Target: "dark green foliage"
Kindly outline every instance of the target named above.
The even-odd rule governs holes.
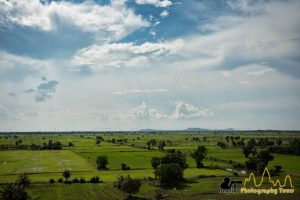
[[[24,174],[20,174],[17,179],[16,182],[16,184],[21,185],[25,188],[26,186],[27,188],[30,184],[30,180],[26,173],[22,173]]]
[[[164,195],[160,189],[156,190],[155,191],[153,198],[154,196],[154,200],[166,200],[167,199],[166,195]]]
[[[103,169],[107,169],[106,164],[107,166],[108,162],[107,156],[98,156],[96,162],[98,169],[98,170]]]
[[[86,181],[82,176],[79,180],[80,183],[86,183]]]
[[[164,141],[159,141],[158,146],[158,150],[160,151],[164,151],[164,147],[166,146],[166,142],[163,140]]]
[[[62,148],[62,146],[60,142],[54,142],[52,145],[52,149],[55,150],[61,150]]]
[[[91,178],[89,182],[92,183],[99,183],[103,181],[100,181],[100,177],[98,176],[95,176],[91,177]]]
[[[289,142],[289,144],[290,148],[293,153],[293,154],[297,155],[300,155],[300,139],[298,138],[294,138],[293,140]]]
[[[78,178],[75,178],[71,181],[74,183],[79,183],[79,182]]]
[[[68,182],[68,178],[72,175],[71,174],[70,170],[68,170],[66,169],[62,174],[62,175],[66,180],[66,182]]]
[[[227,148],[228,146],[223,142],[217,142],[217,146],[221,147],[222,148]]]
[[[55,181],[52,177],[49,181],[50,184],[51,182],[51,184],[55,183]]]
[[[69,147],[74,147],[75,146],[74,143],[70,142],[68,144]]]
[[[121,169],[124,170],[130,170],[130,168],[127,164],[123,163],[121,163]]]
[[[141,184],[142,183],[138,180],[136,180],[132,179],[129,175],[127,177],[121,176],[117,177],[117,181],[114,183],[114,187],[118,189],[123,192],[128,193],[131,198],[131,195],[137,193],[139,191]]]
[[[205,146],[198,146],[198,147],[191,155],[191,157],[195,160],[196,164],[196,167],[199,168],[203,167],[203,161],[207,154],[207,150]]]
[[[172,186],[176,185],[182,181],[183,179],[183,168],[177,163],[171,163],[167,164],[162,164],[155,170],[155,174],[158,178],[161,185]]]
[[[63,179],[61,178],[59,178],[58,181],[59,183],[63,183]]]
[[[187,168],[189,166],[186,163],[186,158],[185,154],[178,150],[177,151],[173,150],[169,150],[168,153],[166,153],[164,157],[162,157],[160,162],[162,163],[160,164],[166,164],[175,163],[179,164],[179,166],[183,169]]]
[[[267,166],[269,162],[270,160],[271,162],[274,158],[270,153],[268,150],[261,150],[257,156],[257,158],[265,164],[265,166]]]
[[[14,183],[10,183],[6,185],[1,192],[1,199],[6,200],[27,200],[31,199],[28,195],[24,188],[24,186]]]
[[[151,164],[154,170],[155,169],[160,165],[160,158],[156,157],[153,157],[151,160]]]
[[[263,172],[265,167],[268,165],[269,161],[273,160],[274,157],[272,156],[268,150],[262,150],[255,156],[257,157],[251,157],[249,160],[245,162],[246,168],[249,170],[255,171],[259,174],[263,174],[261,173]]]

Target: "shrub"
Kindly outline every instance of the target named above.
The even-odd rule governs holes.
[[[55,181],[52,177],[49,181],[50,184],[51,182],[51,184],[55,183]]]
[[[117,177],[117,181],[114,183],[114,187],[115,187],[121,191],[129,194],[130,198],[132,196],[130,195],[137,193],[139,191],[141,184],[142,183],[138,180],[136,180],[132,179],[129,175],[127,177],[121,176]]]
[[[63,178],[59,178],[58,181],[59,183],[63,183]]]
[[[100,181],[100,177],[98,176],[95,176],[91,177],[91,178],[89,182],[92,183],[100,183],[103,181]]]
[[[74,183],[79,183],[79,182],[78,178],[75,178],[71,181]]]
[[[124,170],[130,170],[130,168],[127,164],[123,163],[121,163],[121,169]]]
[[[80,183],[86,183],[86,181],[82,176],[79,180]]]

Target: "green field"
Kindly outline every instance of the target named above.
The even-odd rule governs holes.
[[[0,145],[9,145],[13,147],[17,139],[22,139],[22,145],[41,144],[46,143],[50,140],[62,142],[63,150],[26,150],[8,149],[0,151],[0,188],[7,182],[12,182],[22,173],[26,172],[31,180],[31,185],[27,190],[29,194],[40,199],[124,199],[125,194],[113,188],[113,182],[116,181],[116,177],[122,175],[131,177],[142,181],[142,186],[140,190],[135,196],[141,199],[151,199],[158,186],[153,185],[150,179],[155,179],[154,172],[150,162],[153,157],[163,157],[166,151],[158,151],[156,145],[147,150],[147,143],[150,139],[163,140],[168,140],[165,150],[176,149],[185,153],[188,166],[184,171],[185,184],[179,188],[160,188],[171,199],[223,199],[229,196],[234,199],[244,197],[255,199],[259,196],[248,195],[244,196],[234,194],[230,195],[223,195],[218,193],[219,185],[226,176],[243,181],[244,176],[236,177],[228,169],[233,169],[232,162],[245,163],[246,159],[243,154],[241,148],[232,146],[222,134],[236,136],[236,133],[184,133],[179,132],[173,133],[167,132],[165,133],[111,133],[107,134],[101,133],[72,133],[50,134],[20,134],[16,137],[12,137],[6,134],[0,135]],[[282,182],[286,174],[291,174],[296,194],[280,196],[283,198],[298,199],[300,186],[300,156],[280,154],[272,154],[275,160],[269,162],[269,168],[278,165],[282,166],[282,176],[278,177]],[[78,183],[66,184],[57,182],[65,169],[69,169],[71,173],[71,179],[83,177],[87,180],[94,176],[99,176],[103,183],[97,184],[88,183],[82,184]],[[207,158],[203,161],[205,168],[198,169],[190,154],[196,149],[198,145],[204,145],[208,150]],[[97,170],[96,160],[99,155],[104,155],[108,157],[108,170]],[[242,133],[246,141],[252,137],[260,138],[262,134],[254,133]],[[95,144],[95,136],[102,136],[105,140],[98,145]],[[111,144],[111,139],[126,139],[126,141],[118,144]],[[121,170],[120,163],[125,163],[132,169],[127,171]],[[228,144],[228,148],[222,148],[216,145],[218,140]],[[289,133],[288,138],[299,138],[298,133]],[[279,137],[277,133],[267,135],[272,139]],[[195,137],[200,137],[199,142],[191,139]],[[51,178],[55,180],[54,184],[48,183]],[[75,147],[68,147],[69,142],[73,143]]]

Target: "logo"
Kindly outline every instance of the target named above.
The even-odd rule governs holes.
[[[240,192],[240,193],[247,194],[276,194],[274,195],[281,194],[294,193],[294,187],[292,183],[292,179],[291,179],[290,175],[286,175],[283,184],[281,183],[279,179],[273,180],[272,179],[269,172],[268,168],[265,168],[262,174],[260,182],[258,183],[253,172],[248,177],[244,179],[243,187],[241,187]]]
[[[240,191],[237,188],[237,184],[242,184],[242,181],[236,181],[238,180],[231,181],[230,178],[226,177],[221,184],[219,188],[219,193],[236,193]]]

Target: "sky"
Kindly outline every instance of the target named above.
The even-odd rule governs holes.
[[[300,125],[300,1],[296,0],[277,1],[257,0],[87,0],[53,1],[49,0],[0,0],[0,131],[100,131],[154,129],[172,130],[193,127],[213,129],[263,129],[300,130]]]

